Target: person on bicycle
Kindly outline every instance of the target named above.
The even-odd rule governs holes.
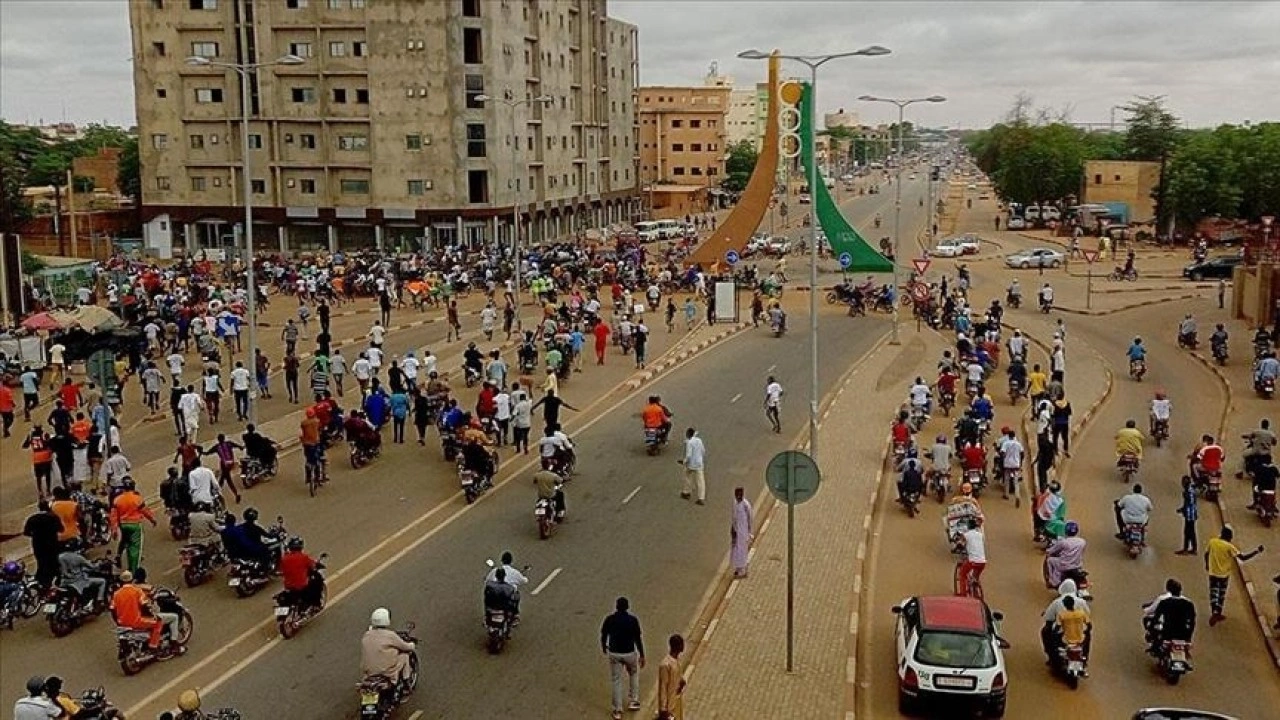
[[[305,416],[301,423],[301,431],[300,440],[303,448],[307,474],[311,473],[313,468],[318,468],[322,461],[321,426],[314,409],[308,408],[305,412]]]
[[[955,592],[959,596],[973,596],[970,587],[980,588],[980,576],[985,569],[987,562],[985,554],[985,537],[981,528],[982,522],[982,516],[967,517],[967,529],[961,534],[960,541],[965,553],[965,557],[958,568]]]

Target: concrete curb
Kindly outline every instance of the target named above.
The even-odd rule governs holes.
[[[862,589],[866,584],[861,580],[864,575],[872,537],[873,521],[878,510],[880,491],[892,451],[892,436],[886,436],[880,464],[868,503],[868,510],[863,520],[862,535],[857,544],[854,569],[855,573],[852,606],[849,623],[849,635],[847,639],[845,720],[855,720],[858,694],[857,667],[858,644],[861,620]]]
[[[634,391],[652,380],[704,351],[710,347],[731,337],[748,328],[753,327],[751,322],[744,321],[735,325],[729,326],[711,337],[683,349],[675,348],[670,350],[656,362],[625,383],[625,388],[629,391]]]
[[[1277,670],[1280,670],[1280,640],[1273,631],[1264,612],[1262,604],[1257,593],[1256,585],[1246,564],[1237,562],[1236,566],[1240,575],[1263,640]],[[1187,353],[1212,373],[1223,387],[1227,400],[1220,418],[1218,429],[1218,438],[1226,437],[1228,421],[1234,409],[1234,390],[1230,380],[1215,363],[1196,351],[1191,351]],[[1224,500],[1225,494],[1220,494],[1216,502],[1224,526],[1231,525],[1229,507]]]
[[[1153,305],[1184,300],[1201,298],[1205,296],[1196,292],[1173,297],[1159,298],[1121,307],[1102,310],[1090,310],[1066,307],[1054,304],[1053,310],[1080,316],[1105,316]]]

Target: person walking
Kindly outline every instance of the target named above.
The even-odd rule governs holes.
[[[1244,562],[1263,552],[1263,546],[1259,545],[1252,551],[1243,554],[1233,543],[1233,530],[1229,525],[1221,529],[1219,537],[1210,539],[1206,545],[1205,566],[1208,573],[1211,615],[1209,622],[1211,627],[1225,620],[1224,609],[1230,575],[1236,562]]]
[[[735,579],[748,577],[749,551],[750,544],[753,539],[754,517],[754,511],[751,503],[745,499],[743,487],[737,487],[734,491],[734,502],[732,515],[730,536],[731,540],[731,552],[730,559]]]
[[[765,407],[766,418],[770,421],[773,432],[777,433],[781,433],[780,418],[780,401],[783,394],[783,389],[773,376],[769,376],[766,383],[764,407]]]
[[[196,391],[195,386],[190,384],[186,386],[186,391],[180,398],[178,404],[178,410],[182,415],[182,433],[195,442],[197,437],[200,421],[200,413],[205,407],[205,402]]]
[[[330,375],[339,397],[343,397],[343,379],[347,371],[346,357],[342,356],[341,351],[335,349],[330,357]]]
[[[450,300],[447,310],[447,322],[448,328],[446,338],[446,342],[450,342],[456,339],[461,340],[461,330],[457,305],[456,300]]]
[[[697,311],[697,310],[694,298],[690,297],[686,299],[683,309],[686,323],[686,331],[692,331]]]
[[[619,720],[623,717],[624,672],[630,682],[625,689],[627,695],[626,710],[637,711],[641,709],[639,698],[639,673],[645,664],[645,655],[642,640],[641,626],[637,618],[629,612],[630,605],[627,597],[618,597],[615,604],[615,612],[606,617],[602,624],[600,638],[602,652],[609,661],[612,687],[612,719]]]
[[[635,325],[633,332],[633,339],[635,363],[637,369],[644,369],[646,365],[646,351],[649,334],[647,326],[641,321]]]
[[[595,351],[598,365],[604,364],[608,340],[611,331],[607,322],[599,321],[592,330],[595,340]]]
[[[511,393],[513,402],[512,411],[513,444],[516,452],[529,453],[529,437],[531,429],[533,404],[528,393],[523,390],[519,383],[513,383]]]
[[[59,546],[58,537],[62,530],[62,521],[51,510],[51,506],[49,500],[41,499],[37,506],[37,512],[29,516],[24,523],[23,534],[31,539],[32,552],[36,561],[35,579],[43,588],[49,588],[57,577],[59,572]]]
[[[286,386],[289,402],[295,404],[299,403],[299,388],[298,390],[300,361],[292,349],[289,349],[284,357],[283,364]]]
[[[1069,449],[1070,445],[1069,435],[1072,410],[1071,404],[1064,396],[1053,402],[1051,408],[1051,429],[1052,441],[1056,449],[1060,448],[1065,457],[1070,457]]]
[[[689,427],[686,431],[686,435],[684,443],[684,457],[679,461],[684,467],[684,479],[680,497],[688,500],[696,490],[697,495],[696,504],[705,505],[706,488],[705,477],[705,447],[701,438],[697,436],[695,428]]]
[[[400,444],[404,443],[405,426],[410,407],[409,398],[402,387],[391,394],[389,403],[393,427],[393,443]]]
[[[136,492],[132,480],[127,480],[123,487],[123,491],[112,500],[109,516],[109,527],[113,538],[119,538],[117,553],[117,561],[124,570],[136,572],[141,563],[143,548],[142,520],[146,519],[153,527],[157,524],[153,513],[147,506],[142,496]]]
[[[685,643],[681,634],[672,634],[668,641],[668,653],[658,665],[658,711],[657,720],[678,720],[683,716],[682,695],[686,685],[680,670],[680,656],[684,651]]]
[[[269,387],[269,378],[270,362],[260,348],[254,350],[256,354],[255,361],[255,374],[260,397],[268,399],[271,398]]]
[[[1198,494],[1190,476],[1184,475],[1181,480],[1182,494],[1182,504],[1177,511],[1183,518],[1183,548],[1175,553],[1181,555],[1195,555],[1198,551],[1198,545],[1196,529],[1196,524],[1198,517]]]
[[[1218,309],[1224,309],[1225,303],[1225,295],[1227,284],[1225,278],[1219,278],[1217,286],[1217,293]]]

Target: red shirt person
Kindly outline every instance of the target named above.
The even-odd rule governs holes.
[[[604,365],[604,359],[610,333],[610,329],[606,323],[602,321],[597,323],[592,331],[595,338],[595,349],[597,360],[597,364]]]

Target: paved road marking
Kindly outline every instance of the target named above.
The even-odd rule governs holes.
[[[531,594],[535,596],[539,594],[544,589],[562,572],[562,568],[557,567],[540,583],[534,588]]]
[[[776,369],[777,365],[771,365],[766,369],[766,373],[768,373],[772,372]]]
[[[621,504],[624,505],[628,504],[640,491],[642,488],[642,486],[638,486],[630,492],[622,501]]]
[[[705,642],[709,641],[718,626],[719,620],[720,619],[716,618],[711,621],[706,632],[703,637],[701,641]]]
[[[735,403],[742,397],[742,393],[740,393],[736,395],[729,401],[731,405]]]
[[[419,720],[424,714],[424,710],[418,710],[409,716],[408,720]]]

